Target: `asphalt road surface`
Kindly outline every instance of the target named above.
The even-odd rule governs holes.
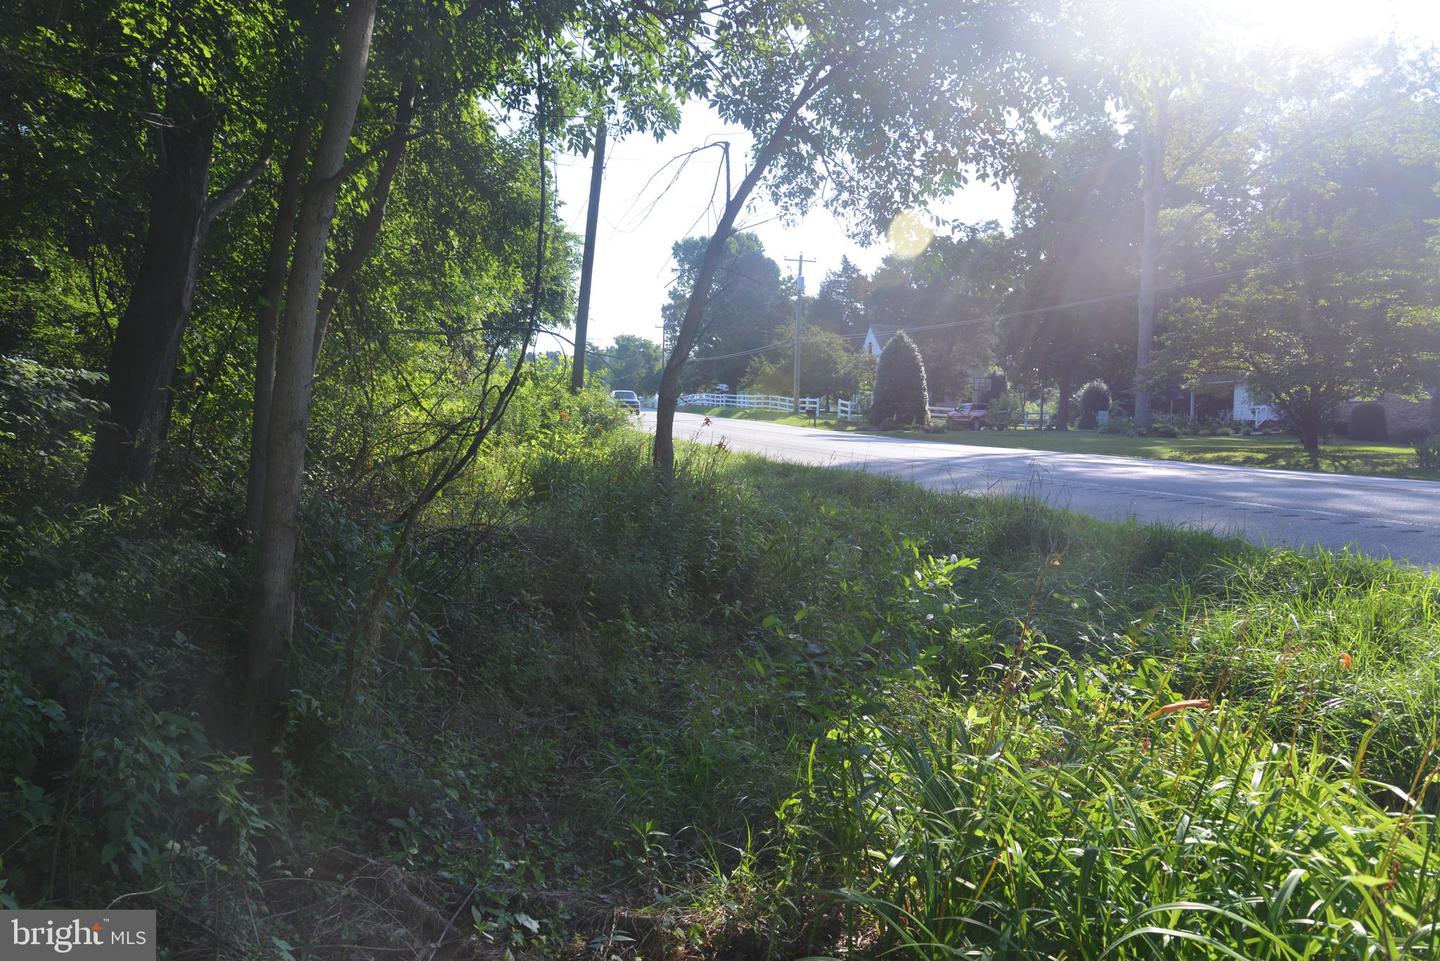
[[[708,428],[700,415],[676,414],[675,438],[713,444],[723,439],[727,447],[785,461],[863,470],[897,476],[939,491],[1032,495],[1054,506],[1109,520],[1127,519],[1185,525],[1239,535],[1261,545],[1358,550],[1372,556],[1389,557],[1433,568],[1440,567],[1440,483],[1182,463],[1085,454],[991,448],[778,425],[764,422],[714,418]],[[642,414],[645,428],[654,431],[654,411]]]

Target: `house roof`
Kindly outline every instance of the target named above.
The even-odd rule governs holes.
[[[1195,382],[1195,387],[1210,387],[1229,386],[1245,382],[1241,375],[1226,373],[1201,374]]]
[[[904,328],[898,326],[870,324],[868,329],[868,333],[873,335],[878,344],[883,348],[896,333]]]

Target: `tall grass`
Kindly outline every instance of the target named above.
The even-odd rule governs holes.
[[[265,798],[237,761],[221,778],[208,767],[225,749],[230,643],[243,621],[246,560],[221,542],[144,523],[101,517],[25,522],[24,538],[0,547],[0,628],[20,641],[0,648],[0,714],[15,730],[0,801],[25,821],[1,840],[0,903],[45,904],[68,895],[97,904],[170,878],[171,838],[248,892],[268,881],[250,837],[263,835],[287,878],[337,844],[425,874],[456,903],[465,895],[535,954],[553,949],[586,912],[555,904],[556,890],[633,908],[661,901],[683,921],[683,952],[1074,959],[1107,957],[1388,958],[1436,956],[1435,745],[1440,679],[1437,581],[1424,573],[1358,557],[1268,551],[1190,530],[1092,521],[1025,499],[953,497],[872,475],[772,463],[702,446],[685,447],[673,486],[657,485],[642,437],[535,403],[527,431],[506,436],[442,504],[397,578],[387,636],[355,702],[362,723],[340,724],[334,710],[338,653],[388,541],[370,512],[320,496],[308,508],[291,703],[291,763],[283,802]],[[234,902],[225,929],[244,942],[258,916],[270,931],[295,935],[297,905],[174,885],[152,900],[176,920]],[[66,793],[107,744],[144,816],[119,819],[110,792]],[[91,869],[68,850],[128,851],[133,836],[157,854]],[[209,826],[232,796],[255,802],[242,829]],[[182,718],[211,737],[186,742],[151,718]],[[165,803],[181,775],[217,796]],[[65,893],[48,893],[55,863],[80,865]],[[1214,705],[1155,713],[1172,702],[1204,698]],[[175,750],[155,759],[134,748],[154,742]]]
[[[838,901],[859,910],[848,936],[869,957],[1063,959],[1182,957],[1266,959],[1440,957],[1440,864],[1435,817],[1423,809],[1436,774],[1433,759],[1404,787],[1365,778],[1363,758],[1329,754],[1312,743],[1282,743],[1269,736],[1263,712],[1200,704],[1177,709],[1154,663],[1138,673],[1123,663],[1087,667],[1069,661],[1022,690],[971,703],[935,705],[928,713],[842,721],[818,744],[801,794],[790,810],[791,837],[815,857],[807,866],[835,886]]]

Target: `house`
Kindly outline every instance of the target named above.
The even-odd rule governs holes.
[[[1252,394],[1245,380],[1235,375],[1216,374],[1201,376],[1189,389],[1189,418],[1194,419],[1197,415],[1197,404],[1215,411],[1221,419],[1248,423],[1257,426],[1279,419],[1279,413],[1272,406]],[[1208,397],[1212,403],[1204,404],[1203,399]],[[1217,399],[1225,403],[1216,405]]]
[[[896,326],[872,325],[868,327],[866,335],[862,345],[862,352],[872,356],[878,356],[892,337],[903,328]]]
[[[1222,398],[1229,401],[1218,412],[1222,419],[1253,424],[1258,427],[1269,422],[1281,420],[1280,412],[1272,405],[1253,395],[1244,379],[1236,375],[1215,375],[1202,375],[1190,389],[1190,416],[1193,420],[1197,414],[1197,396],[1201,407],[1200,417],[1208,416],[1204,408],[1216,411],[1216,400]],[[1385,409],[1387,432],[1392,439],[1403,439],[1424,434],[1429,428],[1430,400],[1428,394],[1419,399],[1410,399],[1388,392],[1377,398],[1353,398],[1344,405],[1339,414],[1340,421],[1348,422],[1354,408],[1361,403],[1377,403]]]
[[[1378,403],[1386,412],[1386,430],[1390,440],[1411,440],[1429,433],[1431,405],[1431,394],[1425,393],[1418,399],[1405,398],[1392,392],[1387,392],[1376,398],[1355,398],[1345,404],[1341,416],[1348,423],[1354,408],[1361,403]]]

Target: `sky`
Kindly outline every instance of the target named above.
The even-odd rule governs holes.
[[[642,133],[609,144],[602,191],[589,325],[589,344],[602,348],[620,334],[635,334],[659,341],[660,310],[673,278],[672,243],[689,235],[708,235],[718,214],[719,192],[712,194],[720,167],[720,150],[706,150],[692,159],[678,175],[674,158],[700,145],[729,140],[734,181],[738,182],[747,166],[753,140],[743,130],[727,125],[707,105],[693,101],[684,106],[680,128],[661,143]],[[1212,0],[1219,18],[1231,24],[1236,42],[1293,47],[1322,53],[1358,39],[1392,34],[1421,42],[1440,43],[1440,0]],[[865,248],[848,237],[843,225],[819,203],[800,216],[786,221],[761,197],[755,197],[738,225],[759,235],[768,253],[789,274],[795,267],[784,258],[806,257],[807,292],[815,293],[820,279],[846,256],[868,273],[891,251],[886,240]],[[973,182],[929,213],[973,224],[992,219],[1008,225],[1013,194],[1008,186]],[[590,158],[570,155],[555,160],[561,215],[576,234],[583,237],[591,169]],[[541,349],[568,349],[568,345],[542,337]]]

